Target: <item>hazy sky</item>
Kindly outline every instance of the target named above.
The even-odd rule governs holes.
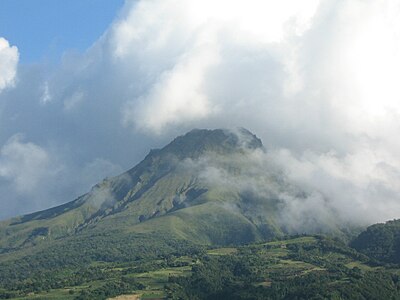
[[[205,128],[244,126],[259,136],[274,160],[282,165],[291,180],[327,196],[345,211],[357,212],[372,222],[400,217],[400,117],[400,3],[396,0],[286,0],[278,1],[256,0],[239,1],[231,0],[164,0],[122,1],[87,1],[1,0],[0,6],[0,218],[45,208],[74,199],[103,177],[114,175],[131,167],[141,159],[151,147],[159,147],[175,136],[196,127]]]

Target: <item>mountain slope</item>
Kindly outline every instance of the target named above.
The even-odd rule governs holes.
[[[383,224],[375,224],[370,226],[351,242],[351,246],[357,250],[379,261],[400,264],[400,220],[392,220],[394,221],[389,221]]]
[[[94,186],[90,192],[73,201],[57,207],[5,221],[0,224],[0,254],[40,244],[48,244],[55,240],[62,238],[116,231],[120,234],[146,233],[161,234],[202,244],[241,244],[291,233],[279,217],[284,207],[279,195],[290,192],[297,197],[306,197],[306,192],[286,182],[283,176],[274,170],[260,169],[259,158],[265,151],[260,139],[245,129],[239,129],[235,131],[223,130],[201,130],[197,129],[177,138],[162,149],[152,150],[137,166],[118,176],[107,179]],[[340,233],[335,224],[330,220],[325,220],[317,230]]]
[[[242,154],[250,149],[262,149],[261,141],[249,132],[243,129],[235,133],[222,130],[194,130],[183,136],[177,138],[161,150],[152,150],[141,163],[132,169],[116,177],[107,179],[93,187],[90,192],[69,203],[43,211],[16,218],[2,223],[0,229],[0,245],[3,252],[8,249],[21,247],[37,243],[47,239],[54,239],[75,234],[81,231],[95,226],[115,228],[119,226],[126,228],[160,216],[171,215],[156,222],[164,224],[156,227],[177,226],[179,231],[179,221],[173,222],[178,219],[182,221],[191,218],[186,215],[195,215],[200,219],[209,219],[211,215],[217,217],[219,210],[226,220],[232,219],[232,230],[237,231],[239,224],[243,225],[245,231],[254,231],[253,237],[257,236],[255,227],[250,221],[235,212],[224,211],[214,203],[207,209],[206,202],[220,201],[225,195],[220,194],[209,186],[205,181],[198,178],[198,174],[184,164],[187,162],[196,160],[204,155],[209,154],[225,156]],[[209,242],[207,232],[199,233],[202,241]],[[186,209],[198,205],[200,209]],[[139,231],[150,226],[139,226]],[[186,236],[195,234],[189,230],[190,234],[181,233]],[[238,197],[232,192],[233,197]]]
[[[158,299],[171,293],[179,298],[181,292],[194,299],[191,295],[202,294],[205,290],[196,283],[217,281],[218,293],[223,292],[230,296],[239,293],[237,299],[291,298],[289,291],[295,294],[308,287],[306,298],[313,294],[316,287],[320,287],[317,294],[332,297],[341,289],[341,299],[351,299],[375,281],[379,287],[365,294],[368,299],[372,295],[385,293],[398,296],[398,270],[379,270],[367,265],[368,258],[336,241],[320,237],[300,236],[292,242],[276,242],[250,244],[262,240],[280,239],[292,231],[287,216],[283,218],[286,209],[284,197],[298,200],[307,199],[307,192],[292,184],[271,164],[264,164],[266,150],[259,139],[248,131],[241,129],[236,131],[218,130],[194,130],[176,139],[162,149],[152,150],[137,166],[118,176],[106,179],[92,188],[90,192],[64,205],[5,221],[0,224],[0,298],[21,297],[43,299],[104,299],[110,296],[130,292],[140,293],[157,291]],[[315,225],[308,232],[328,232],[337,236],[343,234],[332,216],[314,220],[312,212],[304,217],[306,223]],[[204,249],[230,244],[230,247],[211,251],[209,256]],[[228,253],[227,260],[213,260],[215,254]],[[176,281],[171,274],[180,274],[184,277]],[[208,272],[215,269],[227,271],[219,276],[219,271]],[[199,299],[209,299],[207,292]],[[305,229],[298,227],[297,232],[302,234]]]

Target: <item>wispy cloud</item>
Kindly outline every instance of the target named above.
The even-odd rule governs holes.
[[[23,141],[23,137],[20,135],[15,135],[0,149],[0,177],[11,181],[18,193],[23,193],[28,195],[48,176],[53,174],[45,174],[48,173],[57,172],[57,170],[52,170],[49,168],[50,162],[50,158],[47,152],[39,146],[35,144]]]

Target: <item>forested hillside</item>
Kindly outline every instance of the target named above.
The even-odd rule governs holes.
[[[151,151],[137,166],[118,176],[106,179],[93,187],[91,191],[75,200],[60,206],[4,221],[0,225],[0,298],[33,299],[105,299],[123,294],[129,294],[146,299],[383,299],[399,299],[399,236],[400,222],[396,221],[371,226],[350,243],[351,248],[346,244],[359,229],[336,221],[334,211],[326,218],[307,218],[307,211],[301,216],[305,221],[294,227],[286,212],[285,202],[288,198],[300,204],[306,203],[309,192],[290,182],[270,164],[260,166],[260,159],[267,151],[257,137],[245,129],[235,131],[220,130],[194,130],[175,139],[163,148]]]
[[[1,263],[0,298],[37,299],[105,299],[123,294],[136,295],[144,299],[400,299],[400,269],[394,266],[386,267],[348,247],[340,241],[321,236],[297,236],[279,240],[242,246],[218,247],[203,247],[170,241],[168,245],[166,240],[161,239],[149,241],[139,240],[142,256],[132,257],[128,250],[116,249],[115,256],[105,256],[89,262],[86,255],[75,261],[73,266],[70,261],[67,268],[56,252],[45,254],[53,258],[46,262],[40,260],[40,256],[31,256],[29,261],[20,260],[13,264]],[[78,248],[65,248],[73,257],[74,252],[80,252]]]
[[[351,243],[352,247],[369,256],[377,260],[389,263],[400,263],[400,220],[392,220],[394,221],[389,221],[383,224],[376,224],[369,227],[363,232]]]

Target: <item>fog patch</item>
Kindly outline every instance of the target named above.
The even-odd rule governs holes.
[[[276,220],[285,231],[292,233],[326,232],[350,226],[362,226],[394,218],[400,214],[400,201],[399,196],[400,188],[396,181],[399,175],[394,169],[378,161],[373,162],[367,153],[341,156],[332,152],[323,154],[310,152],[301,156],[297,156],[286,149],[278,149],[267,151],[260,149],[248,149],[239,153],[229,155],[207,154],[196,160],[187,159],[184,163],[185,167],[197,173],[201,181],[211,188],[215,188],[236,193],[242,198],[244,205],[249,201],[247,209],[252,209],[256,214],[258,209],[268,212],[275,210]],[[239,210],[237,205],[229,205],[235,211]],[[363,172],[359,166],[361,162],[364,166]]]

